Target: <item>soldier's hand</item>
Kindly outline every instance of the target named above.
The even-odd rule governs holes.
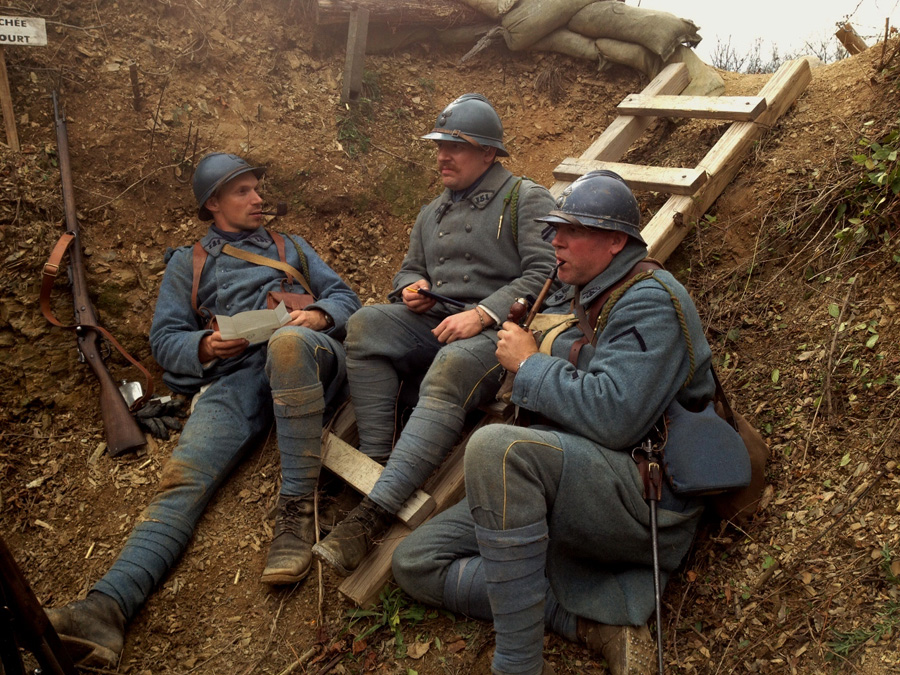
[[[499,339],[496,354],[499,362],[506,370],[515,373],[518,369],[518,365],[524,360],[533,354],[538,352],[537,344],[531,331],[523,328],[511,321],[506,321],[498,332]]]
[[[418,280],[403,289],[401,296],[403,301],[407,308],[416,313],[424,313],[433,307],[437,302],[434,298],[429,298],[416,292],[415,289],[421,288],[426,290],[430,290],[430,284],[425,280]]]
[[[157,438],[168,440],[170,430],[180,430],[184,424],[177,418],[184,416],[185,401],[177,398],[171,398],[166,401],[157,397],[152,399],[133,414],[139,426],[145,431]]]
[[[248,341],[242,338],[229,340],[223,340],[219,331],[216,331],[203,337],[200,342],[198,352],[198,356],[201,364],[216,358],[228,358],[240,355],[249,345]]]
[[[334,322],[329,322],[323,310],[317,308],[312,310],[296,310],[290,313],[291,321],[285,325],[294,326],[304,326],[317,331],[325,330]]]
[[[463,339],[477,335],[482,331],[482,327],[483,317],[480,321],[478,311],[475,309],[457,313],[447,317],[431,331],[438,340],[443,343],[448,344],[456,340]]]

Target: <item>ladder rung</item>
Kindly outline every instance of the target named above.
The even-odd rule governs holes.
[[[709,175],[702,169],[675,168],[637,165],[624,163],[567,158],[553,170],[554,179],[562,181],[572,181],[593,170],[610,170],[620,175],[633,190],[648,190],[680,195],[693,195],[707,180]]]
[[[754,121],[766,108],[766,101],[764,97],[755,96],[739,97],[724,96],[720,97],[660,95],[633,94],[626,97],[617,107],[617,111],[620,115],[716,119],[736,121]]]

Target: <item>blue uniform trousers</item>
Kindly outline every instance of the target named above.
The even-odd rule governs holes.
[[[398,304],[364,307],[350,318],[346,342],[348,378],[360,434],[360,449],[374,459],[382,461],[388,457],[387,466],[368,497],[393,514],[441,463],[458,440],[468,411],[495,397],[503,372],[495,357],[497,337],[496,330],[487,330],[473,337],[446,344],[440,343],[430,331],[447,315],[436,312],[417,314]],[[423,374],[416,405],[392,451],[396,414],[396,404],[401,378]]]
[[[247,356],[241,368],[215,379],[199,399],[181,434],[178,445],[164,467],[157,493],[141,516],[114,565],[92,588],[116,599],[127,619],[132,618],[187,546],[195,526],[215,491],[220,487],[244,456],[261,442],[275,418],[282,464],[282,495],[305,495],[314,491],[321,462],[321,430],[324,405],[338,393],[345,374],[344,353],[341,344],[326,335],[301,327],[284,327],[274,334],[267,347]]]

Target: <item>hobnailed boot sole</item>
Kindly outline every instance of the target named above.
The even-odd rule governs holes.
[[[273,572],[267,573],[264,571],[260,578],[260,582],[269,585],[288,585],[296,583],[303,580],[308,576],[310,570],[309,568],[300,575],[288,573],[290,572]]]
[[[602,624],[579,617],[577,630],[579,641],[595,653],[601,654],[607,662],[611,675],[651,675],[656,672],[655,643],[647,626],[617,626]]]
[[[114,598],[92,591],[85,599],[76,601],[62,607],[46,609],[46,615],[61,641],[66,647],[74,663],[85,666],[114,667],[118,664],[124,645],[125,626],[126,620]]]
[[[355,569],[348,569],[341,564],[335,554],[326,547],[322,546],[322,541],[313,546],[312,551],[314,557],[322,562],[326,564],[338,574],[343,577],[347,577],[353,573]]]
[[[108,648],[91,641],[66,635],[59,635],[60,641],[64,645],[74,664],[81,666],[104,668],[115,668],[120,658],[119,654]]]

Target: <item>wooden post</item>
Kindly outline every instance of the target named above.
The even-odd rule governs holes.
[[[318,0],[314,3],[316,24],[321,26],[346,23],[355,8],[368,10],[370,22],[395,26],[433,26],[439,28],[448,28],[462,26],[473,26],[489,20],[484,14],[470,7],[462,0],[399,0]]]
[[[0,104],[5,125],[7,142],[13,152],[18,153],[20,149],[15,120],[6,66],[4,48],[0,46]]]
[[[357,101],[362,91],[362,82],[365,59],[366,43],[369,18],[369,9],[356,7],[352,10],[348,30],[348,35],[341,101],[347,103]]]
[[[850,55],[855,55],[865,51],[868,47],[864,40],[860,37],[851,24],[846,23],[839,28],[835,34],[838,39]]]

